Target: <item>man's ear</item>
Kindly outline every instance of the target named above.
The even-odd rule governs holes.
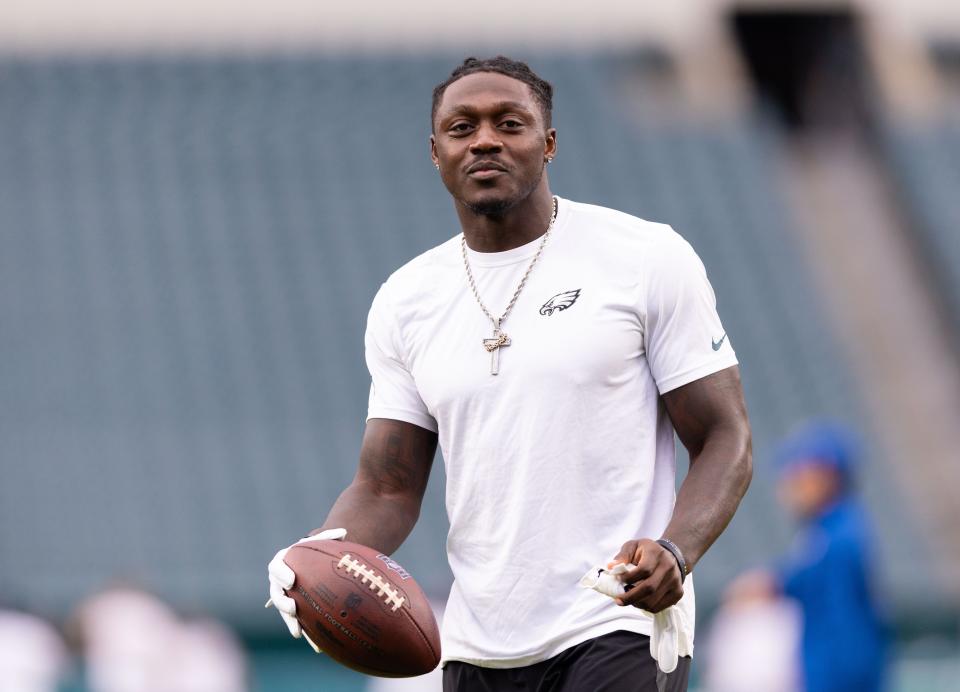
[[[439,159],[437,154],[436,145],[436,141],[435,137],[432,133],[429,138],[430,146],[430,157],[435,166],[439,168]]]
[[[558,147],[557,140],[557,132],[555,128],[548,128],[546,132],[545,145],[545,157],[552,160],[556,156]]]

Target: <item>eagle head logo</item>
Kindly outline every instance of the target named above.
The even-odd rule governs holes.
[[[556,311],[561,311],[565,310],[574,304],[581,293],[581,289],[572,290],[560,293],[552,297],[541,307],[539,311],[541,315],[550,316]]]

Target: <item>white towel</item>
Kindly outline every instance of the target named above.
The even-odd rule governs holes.
[[[692,655],[692,634],[690,624],[683,610],[675,605],[651,615],[653,619],[653,632],[650,638],[650,654],[664,673],[671,673],[676,669],[679,657]],[[592,589],[611,598],[617,598],[626,591],[619,577],[633,566],[619,563],[610,569],[600,566],[592,568],[579,581],[580,587]]]

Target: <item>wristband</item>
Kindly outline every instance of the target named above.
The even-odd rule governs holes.
[[[668,539],[662,538],[655,541],[660,545],[670,552],[676,560],[681,573],[681,583],[683,583],[688,573],[687,565],[682,553],[677,545]]]

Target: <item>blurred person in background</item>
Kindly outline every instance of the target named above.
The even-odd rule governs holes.
[[[778,456],[780,471],[779,500],[801,525],[790,551],[773,569],[745,574],[732,584],[727,597],[728,606],[784,596],[797,603],[801,615],[800,662],[802,688],[808,692],[875,692],[884,689],[887,652],[887,635],[875,586],[874,550],[869,517],[857,499],[855,481],[860,449],[853,432],[832,421],[813,421],[798,429],[782,443]]]
[[[68,668],[69,656],[60,634],[51,624],[36,616],[16,611],[0,610],[0,692],[55,692]]]
[[[213,621],[183,622],[164,602],[150,593],[132,587],[114,587],[92,596],[78,608],[75,620],[86,663],[87,679],[91,692],[243,692],[247,689],[245,657],[238,643],[225,627]]]
[[[248,689],[246,657],[240,644],[232,632],[222,624],[209,618],[182,622],[172,645],[171,660],[176,663],[169,672],[169,692],[242,692]]]
[[[94,595],[82,603],[77,611],[75,622],[86,664],[87,683],[92,692],[159,692],[166,690],[164,676],[169,663],[167,655],[174,638],[177,624],[175,615],[169,607],[153,595],[134,588],[115,587]]]
[[[705,692],[800,692],[802,688],[798,656],[802,623],[799,610],[791,600],[779,597],[771,598],[766,592],[755,597],[745,594],[741,599],[730,599],[718,609],[712,620],[707,638],[702,681]]]

